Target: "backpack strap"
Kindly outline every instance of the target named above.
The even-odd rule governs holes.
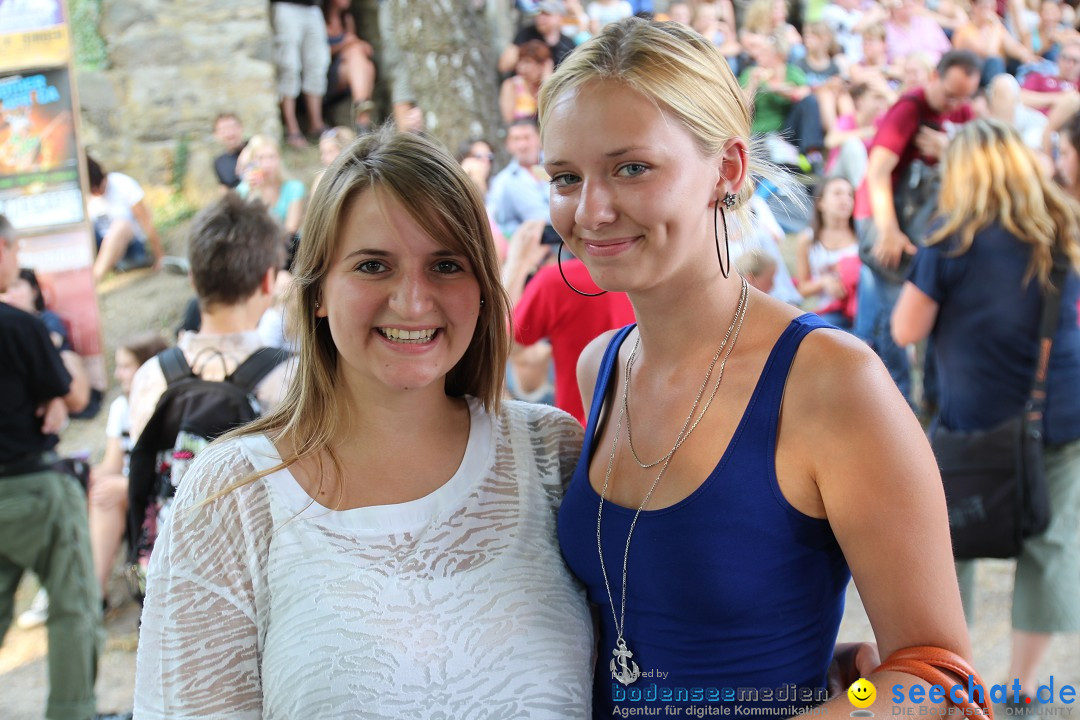
[[[171,385],[177,381],[187,377],[193,376],[193,372],[183,353],[178,347],[174,346],[165,350],[158,354],[159,364],[166,380],[167,385]]]
[[[283,348],[264,347],[254,352],[242,363],[237,367],[227,380],[250,394],[254,393],[256,386],[277,366],[291,357],[291,353]]]

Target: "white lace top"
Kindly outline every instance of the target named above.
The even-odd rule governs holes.
[[[159,718],[588,718],[591,706],[592,625],[583,592],[562,562],[556,537],[556,510],[580,449],[583,429],[570,416],[551,408],[508,401],[499,417],[490,416],[471,398],[471,430],[462,463],[452,479],[427,496],[403,504],[331,511],[314,502],[285,469],[200,506],[198,502],[255,471],[270,468],[281,460],[266,436],[251,436],[212,446],[199,455],[179,491],[172,520],[158,540],[152,559],[137,662],[135,717],[144,720]]]

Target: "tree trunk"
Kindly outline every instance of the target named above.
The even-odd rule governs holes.
[[[426,131],[453,151],[465,140],[482,137],[495,144],[499,127],[497,97],[496,50],[493,46],[494,34],[483,0],[385,0],[381,11],[390,13],[391,27],[399,52],[398,67],[382,68],[382,72],[401,73],[409,80],[414,100],[423,111]]]

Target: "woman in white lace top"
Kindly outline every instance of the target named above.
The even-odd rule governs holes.
[[[298,374],[278,410],[200,453],[179,490],[171,523],[158,539],[151,565],[138,657],[135,711],[139,718],[584,718],[589,715],[592,627],[583,594],[564,566],[555,540],[555,512],[581,444],[581,428],[570,416],[551,408],[499,401],[508,346],[507,304],[482,200],[456,162],[445,152],[415,134],[369,134],[345,151],[328,170],[309,209],[296,266],[294,307],[301,350]]]

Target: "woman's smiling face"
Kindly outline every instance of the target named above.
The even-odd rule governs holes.
[[[422,228],[395,196],[385,189],[368,189],[347,204],[334,258],[323,284],[317,316],[326,317],[340,359],[339,376],[349,387],[377,392],[381,390],[407,391],[436,386],[442,390],[446,374],[461,360],[473,340],[479,313],[481,287],[465,256],[444,247]]]
[[[679,274],[713,252],[713,205],[726,189],[720,174],[721,159],[706,157],[683,123],[642,94],[621,83],[594,81],[568,90],[555,99],[545,121],[543,141],[546,171],[552,176],[550,206],[552,224],[572,250],[589,268],[595,281],[604,289],[626,291],[641,289]]]

